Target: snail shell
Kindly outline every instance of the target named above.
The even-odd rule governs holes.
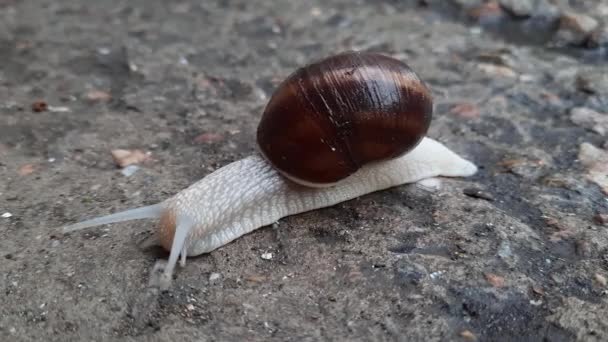
[[[264,112],[257,131],[258,145],[263,156],[281,173],[292,180],[305,185],[321,187],[331,185],[352,174],[366,163],[398,157],[413,149],[425,136],[432,118],[432,97],[428,88],[406,64],[394,58],[374,53],[348,52],[322,59],[298,69],[281,84],[271,98]]]

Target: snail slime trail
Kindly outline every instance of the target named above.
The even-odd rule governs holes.
[[[187,257],[210,252],[255,229],[271,224],[284,217],[337,204],[373,192],[438,176],[463,177],[473,175],[478,168],[442,144],[426,136],[432,117],[432,97],[429,90],[416,74],[403,62],[381,54],[361,52],[346,52],[319,60],[296,70],[280,85],[271,98],[262,116],[257,133],[259,153],[226,165],[161,203],[105,216],[64,227],[64,233],[105,224],[145,218],[158,218],[157,236],[160,245],[171,253],[160,274],[159,285],[165,289],[169,287],[178,258],[183,267]]]

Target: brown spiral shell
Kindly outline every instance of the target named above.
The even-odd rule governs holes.
[[[355,172],[366,163],[398,157],[414,148],[422,139],[428,130],[432,116],[432,97],[428,88],[406,64],[396,59],[376,53],[347,52],[325,58],[298,69],[281,84],[270,99],[258,127],[257,140],[261,152],[274,167],[291,179],[307,185],[320,186],[332,184]]]

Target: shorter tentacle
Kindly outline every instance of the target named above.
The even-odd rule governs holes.
[[[161,288],[165,289],[169,287],[171,282],[174,269],[181,254],[180,265],[184,266],[186,261],[187,253],[188,236],[197,223],[186,215],[182,215],[177,217],[176,227],[171,248],[169,259],[165,267],[163,274],[163,281],[161,284]]]

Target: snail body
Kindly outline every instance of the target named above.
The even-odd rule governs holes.
[[[187,257],[210,252],[249,232],[288,216],[336,204],[372,192],[437,176],[459,177],[473,175],[478,168],[435,140],[425,137],[431,119],[432,103],[429,91],[413,72],[403,63],[383,55],[352,52],[330,57],[297,70],[279,88],[270,100],[259,125],[257,138],[260,153],[226,165],[161,203],[97,218],[65,227],[64,232],[105,224],[143,218],[159,218],[157,235],[161,246],[171,254],[162,274],[162,287],[168,287],[179,257],[184,265]]]

